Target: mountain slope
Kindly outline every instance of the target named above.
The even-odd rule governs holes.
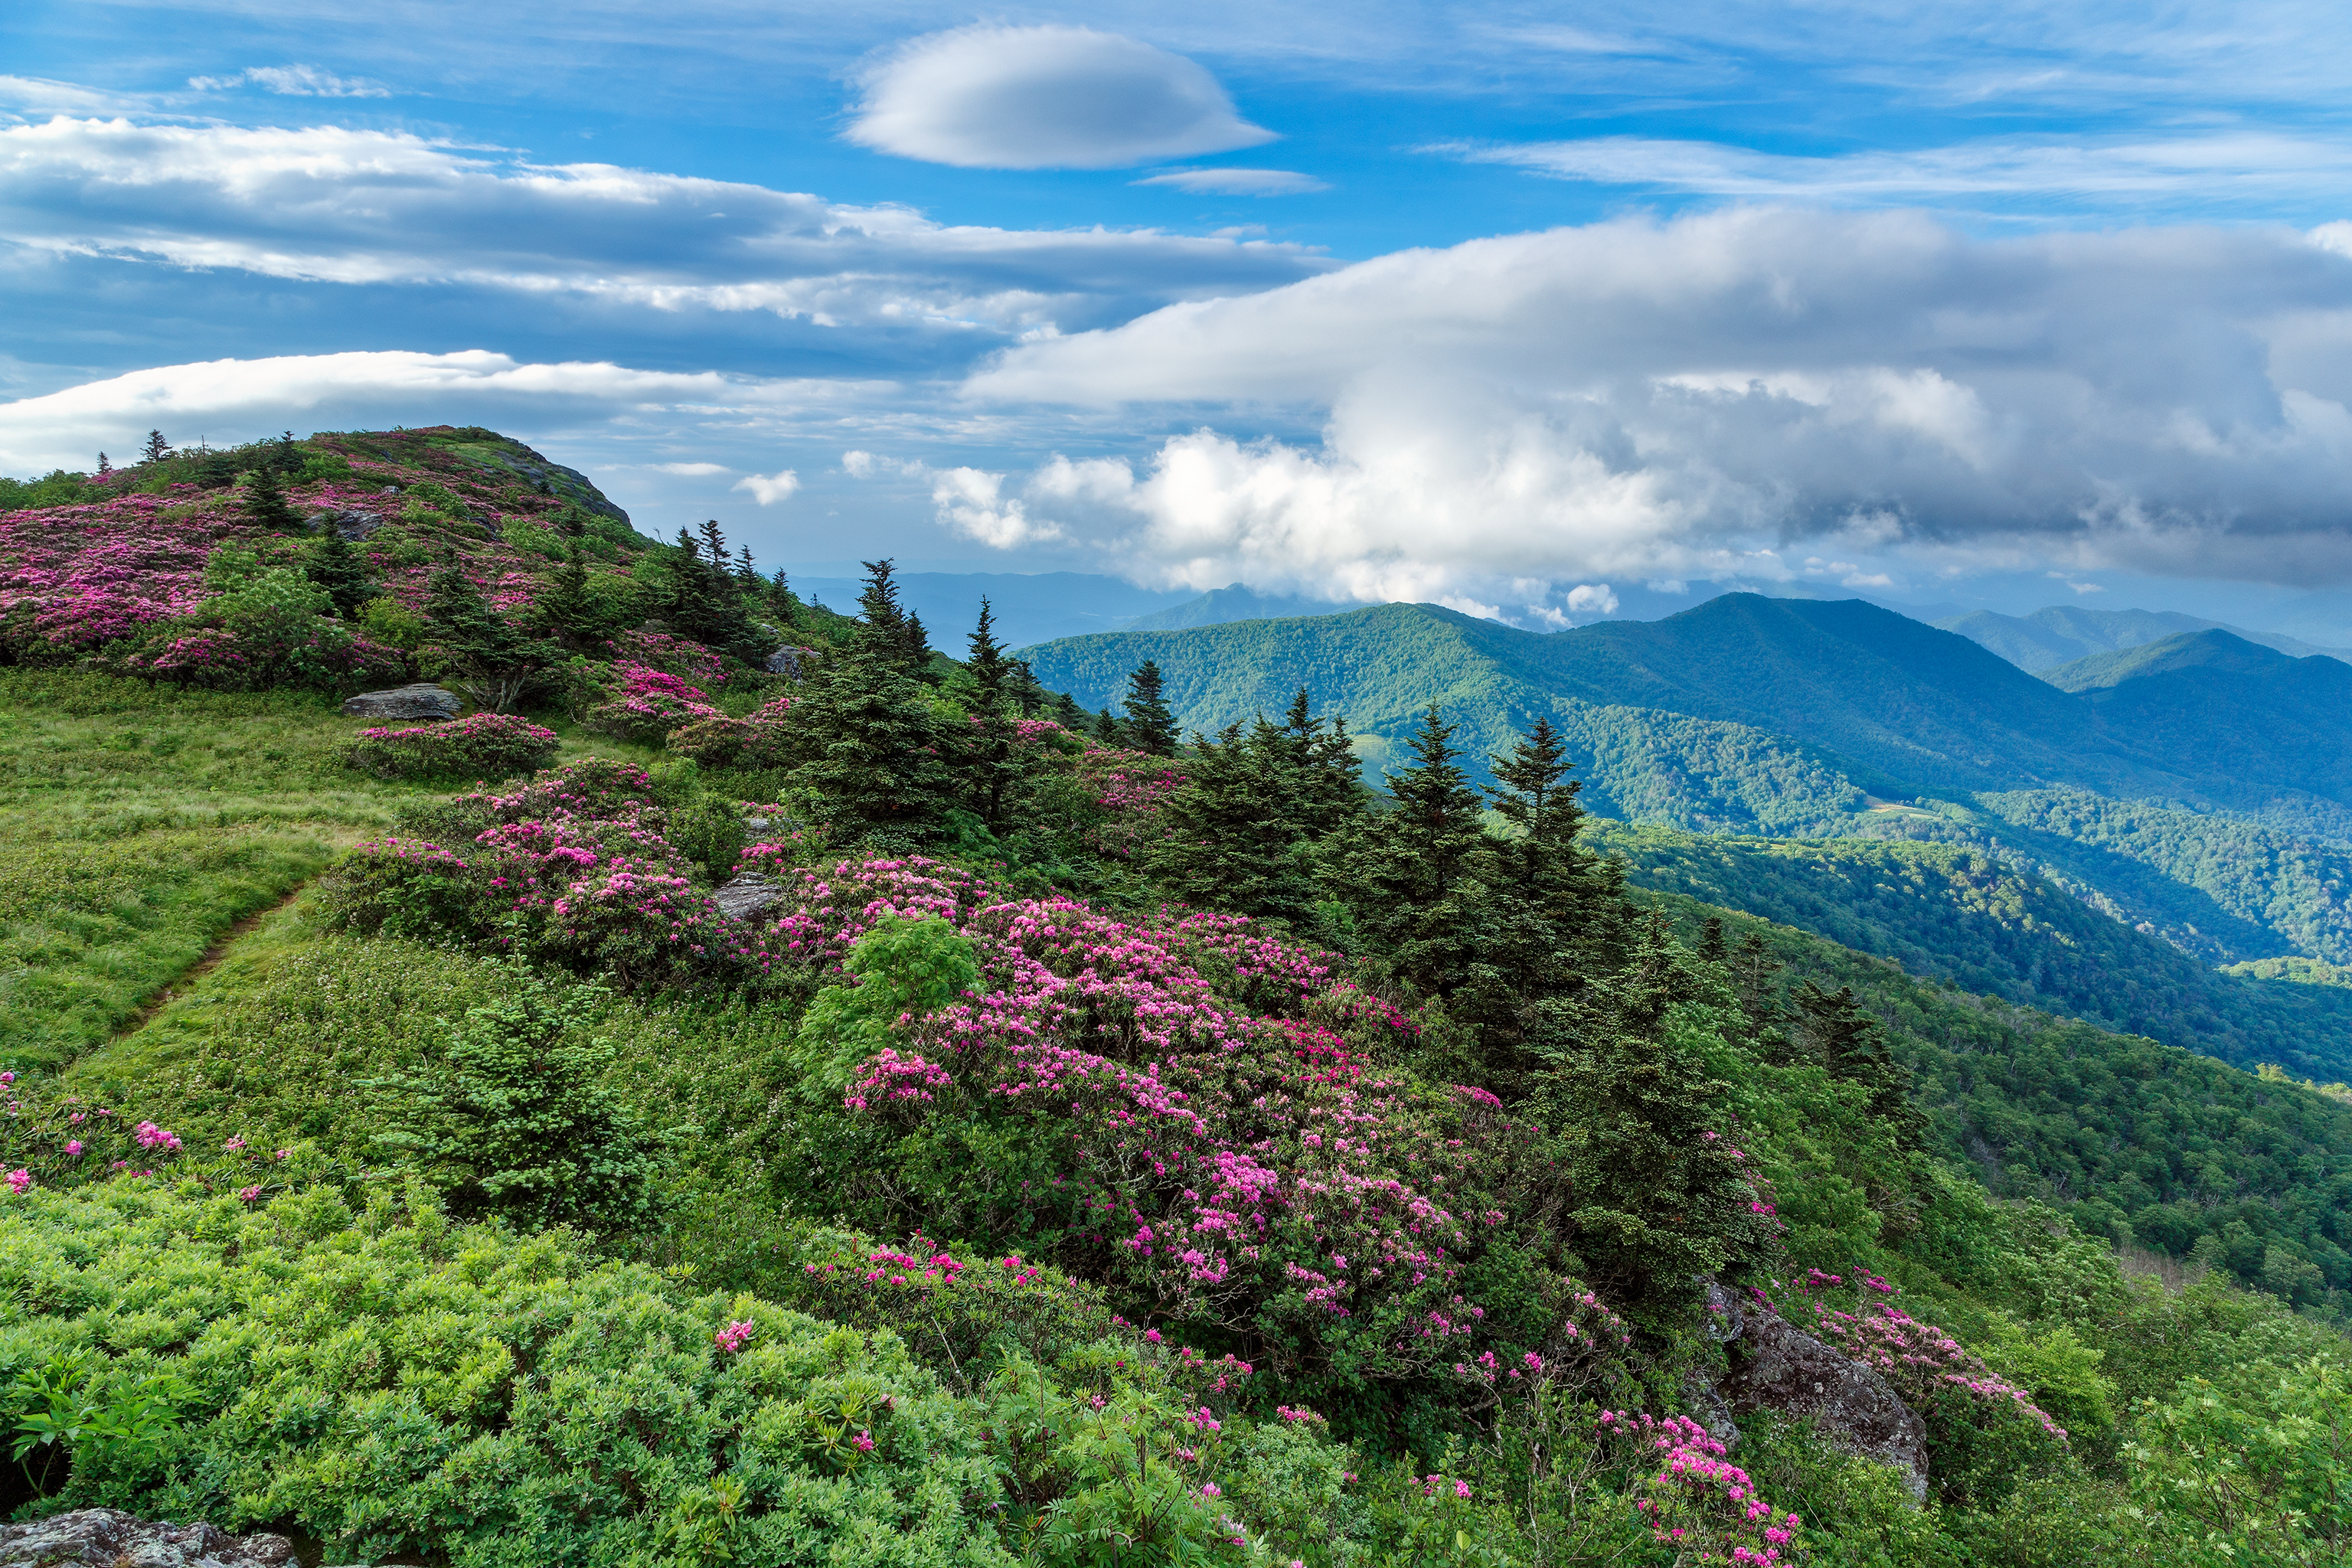
[[[932,647],[961,658],[983,596],[989,597],[999,639],[1013,645],[1117,630],[1134,617],[1184,601],[1186,594],[1140,588],[1115,576],[1076,573],[1012,574],[909,572],[896,575],[903,604],[924,620]],[[863,583],[859,579],[795,575],[792,584],[803,597],[842,612],[855,614]]]
[[[1288,595],[1265,595],[1238,582],[1168,607],[1139,616],[1121,629],[1133,631],[1181,629],[1249,620],[1289,618],[1328,615],[1363,606],[1359,603],[1336,604]]]
[[[1625,859],[1633,885],[1695,897],[1774,921],[1898,963],[1912,974],[2200,1052],[2248,1069],[2268,1061],[2311,1079],[2352,1079],[2352,989],[2296,984],[2216,972],[2153,934],[2137,931],[2077,900],[2052,880],[1982,849],[1947,844],[1700,837],[1666,829],[1600,824],[1594,843]]]
[[[2062,690],[2075,693],[2109,690],[2127,681],[2195,668],[2262,677],[2273,675],[2296,662],[2295,658],[2221,629],[2210,628],[2181,633],[2127,648],[2095,654],[2038,672],[2041,679]]]
[[[2284,634],[2249,630],[2172,611],[2095,610],[2077,605],[2054,605],[2018,617],[1984,610],[1933,621],[1936,626],[1969,638],[2030,672],[2040,673],[2102,653],[2122,651],[2187,633],[2216,629],[2293,657],[2352,657],[2352,650],[2317,646]]]

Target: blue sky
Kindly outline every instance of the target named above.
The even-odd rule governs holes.
[[[650,530],[718,514],[766,560],[815,567],[887,550],[919,567],[1114,571],[1155,586],[1256,585],[1334,598],[1427,597],[1544,626],[1601,614],[1616,585],[1733,579],[1968,604],[2161,604],[2326,635],[2352,565],[2343,479],[2352,450],[2352,55],[2336,6],[1098,5],[980,11],[921,5],[466,5],[19,2],[0,23],[0,469],[85,465],[160,423],[174,439],[442,420],[496,425],[592,473]]]

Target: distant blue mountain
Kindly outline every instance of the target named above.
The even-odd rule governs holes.
[[[1011,648],[1067,637],[1123,629],[1136,618],[1198,597],[1192,590],[1150,590],[1108,575],[1062,572],[1033,574],[1002,574],[906,573],[896,577],[905,605],[922,618],[932,647],[961,658],[984,595],[990,601],[999,640]],[[793,576],[793,586],[800,595],[844,613],[855,614],[862,584],[854,578]]]

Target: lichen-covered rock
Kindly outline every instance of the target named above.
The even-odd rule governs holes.
[[[782,884],[762,874],[744,873],[715,889],[712,898],[723,914],[733,920],[746,920],[782,900],[786,891]]]
[[[362,693],[347,699],[341,709],[344,715],[367,718],[434,721],[457,719],[464,706],[460,697],[435,684],[419,683],[395,689]]]
[[[175,1524],[144,1521],[117,1510],[90,1508],[22,1524],[0,1524],[0,1568],[282,1568],[296,1562],[293,1544],[284,1537],[262,1532],[237,1537],[207,1523]]]
[[[320,510],[307,520],[308,527],[314,532],[331,529],[343,541],[354,542],[367,539],[383,526],[381,514],[352,509]]]
[[[782,674],[798,680],[802,676],[804,661],[814,657],[814,650],[807,647],[788,646],[777,648],[767,656],[764,667],[769,673]]]
[[[1732,1368],[1721,1389],[1735,1412],[1771,1409],[1811,1423],[1819,1432],[1852,1452],[1895,1469],[1916,1499],[1925,1500],[1927,1481],[1925,1423],[1877,1373],[1766,1311],[1748,1313],[1728,1347]]]

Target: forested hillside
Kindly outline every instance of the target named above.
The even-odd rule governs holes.
[[[0,1402],[21,1454],[0,1504],[34,1515],[82,1505],[297,1531],[336,1560],[530,1564],[1632,1564],[2009,1567],[2328,1562],[2352,1532],[2335,1450],[2352,1370],[2352,1110],[2326,1092],[1941,985],[1826,940],[1634,886],[1595,842],[1569,745],[1546,717],[1481,755],[1437,704],[1396,733],[1375,791],[1340,713],[1296,687],[1266,717],[1187,740],[1159,667],[1140,662],[1087,713],[1003,648],[985,604],[952,659],[873,562],[853,617],[811,606],[709,532],[664,544],[603,534],[569,501],[493,473],[487,432],[418,432],[268,444],[210,489],[155,465],[7,526],[53,554],[11,580],[0,694],[0,850],[10,867],[0,1168]],[[1422,616],[1429,658],[1481,647],[1489,633]],[[1885,845],[1925,903],[1941,847]],[[380,668],[438,684],[340,700]],[[1962,960],[1995,973],[2019,955],[1993,942]]]
[[[2161,1041],[2251,1070],[2270,1062],[2307,1079],[2352,1079],[2352,991],[2284,984],[2216,971],[2149,932],[2138,931],[2081,901],[2057,881],[1980,848],[1949,844],[1703,837],[1656,827],[1627,828],[1603,824],[1595,830],[1594,843],[1625,858],[1633,885],[1676,892],[1814,932],[1853,949],[1894,960],[1914,975]]]

